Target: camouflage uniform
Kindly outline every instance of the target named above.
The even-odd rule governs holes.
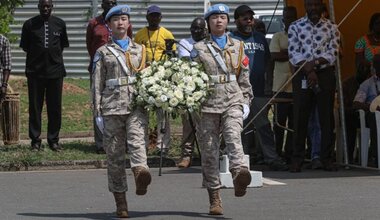
[[[216,82],[212,87],[213,92],[206,102],[202,104],[201,114],[197,114],[193,116],[196,126],[197,135],[200,146],[202,156],[203,176],[207,189],[215,190],[220,188],[219,169],[219,157],[220,133],[224,138],[230,162],[229,170],[240,170],[244,163],[243,159],[244,155],[243,148],[241,142],[241,134],[243,123],[243,104],[249,105],[252,98],[252,89],[249,80],[249,73],[248,60],[243,51],[239,60],[239,53],[243,49],[240,41],[231,38],[227,35],[227,42],[225,46],[222,50],[218,47],[216,43],[209,39],[206,39],[195,44],[192,53],[194,61],[203,63],[206,73],[214,77],[222,77],[226,75],[216,61],[207,46],[207,42],[211,44],[217,53],[221,54],[226,64],[231,75],[236,75],[237,81]]]
[[[111,42],[106,45],[99,48],[96,53],[94,60],[95,68],[93,76],[94,105],[95,115],[103,117],[104,123],[103,145],[108,157],[107,163],[109,191],[114,192],[127,192],[125,148],[127,139],[130,156],[131,167],[144,167],[148,169],[146,152],[147,122],[147,113],[140,108],[132,109],[131,104],[133,97],[134,88],[131,82],[132,77],[128,77],[127,83],[125,80],[117,85],[111,84],[110,80],[114,80],[126,79],[126,76],[121,65],[115,56],[107,47],[113,47],[122,57],[126,57],[124,51],[116,44]],[[143,47],[133,42],[129,39],[130,44],[126,52],[130,54],[131,59],[131,64],[135,67],[139,66],[142,59]],[[133,76],[134,73],[128,65],[128,76]]]

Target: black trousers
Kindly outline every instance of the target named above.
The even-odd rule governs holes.
[[[297,76],[294,77],[292,83],[293,87],[294,111],[294,140],[292,162],[295,163],[302,163],[305,157],[305,139],[306,141],[308,123],[310,114],[315,103],[318,109],[321,129],[321,153],[320,158],[323,164],[332,160],[332,156],[334,144],[334,136],[333,132],[334,126],[334,116],[333,112],[335,95],[336,81],[333,67],[329,67],[324,69],[316,71],[318,78],[318,82],[320,90],[317,94],[311,89],[302,89],[301,84],[306,74],[300,71]]]
[[[63,77],[54,79],[50,79],[31,77],[27,78],[28,87],[29,109],[29,136],[31,140],[32,144],[37,143],[41,143],[41,137],[40,139],[41,129],[41,115],[43,107],[44,101],[46,99],[47,114],[48,122],[47,134],[47,138],[49,145],[54,143],[58,143],[59,139],[59,134],[61,126],[62,98]]]
[[[276,150],[278,155],[282,156],[288,160],[289,159],[290,160],[292,155],[293,143],[293,132],[287,131],[286,141],[285,142],[285,147],[284,144],[284,136],[285,130],[274,123],[273,129],[274,131],[276,143]],[[278,103],[277,106],[277,120],[279,124],[283,126],[287,126],[289,129],[293,129],[293,103]],[[280,98],[287,98],[292,99],[292,93],[282,92],[280,92],[277,97]]]

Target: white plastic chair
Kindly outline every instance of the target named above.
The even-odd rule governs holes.
[[[378,162],[378,169],[380,169],[380,113],[379,111],[375,111],[376,126],[377,130],[377,153],[378,155],[377,154]]]
[[[365,111],[363,110],[358,110],[359,114],[360,122],[360,138],[361,158],[361,166],[363,167],[367,167],[368,165],[368,156],[370,136],[370,130],[367,126],[366,128]],[[377,130],[377,136],[378,144],[377,142],[378,154],[378,168],[380,168],[380,112],[376,110],[375,114]]]

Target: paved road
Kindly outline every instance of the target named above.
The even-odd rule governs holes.
[[[233,197],[233,190],[225,188],[222,192],[223,204],[225,215],[221,217],[212,217],[207,215],[208,207],[208,197],[205,189],[201,188],[201,176],[199,166],[185,170],[179,170],[175,168],[163,168],[163,175],[159,177],[157,168],[152,168],[153,182],[146,196],[135,196],[134,191],[134,182],[129,169],[128,174],[130,190],[127,194],[130,216],[136,219],[232,219],[240,220],[265,219],[380,219],[379,201],[380,197],[380,179],[379,172],[358,169],[344,170],[334,173],[306,170],[301,173],[293,174],[286,172],[274,172],[264,171],[264,177],[285,184],[281,185],[266,185],[261,188],[249,189],[248,194],[242,198]],[[112,195],[107,191],[106,170],[78,170],[76,171],[15,172],[6,172],[0,173],[0,220],[7,220],[30,219],[53,220],[57,219],[82,220],[93,220],[114,219],[114,203]]]

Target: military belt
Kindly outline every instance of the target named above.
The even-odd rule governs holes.
[[[106,81],[106,86],[111,89],[115,88],[117,86],[124,86],[134,84],[136,80],[136,77],[134,76],[130,76],[126,77],[122,77],[114,79],[110,79]]]
[[[232,74],[228,74],[230,75],[211,75],[211,79],[212,83],[217,84],[221,84],[230,82],[235,81],[236,81],[236,75]]]

